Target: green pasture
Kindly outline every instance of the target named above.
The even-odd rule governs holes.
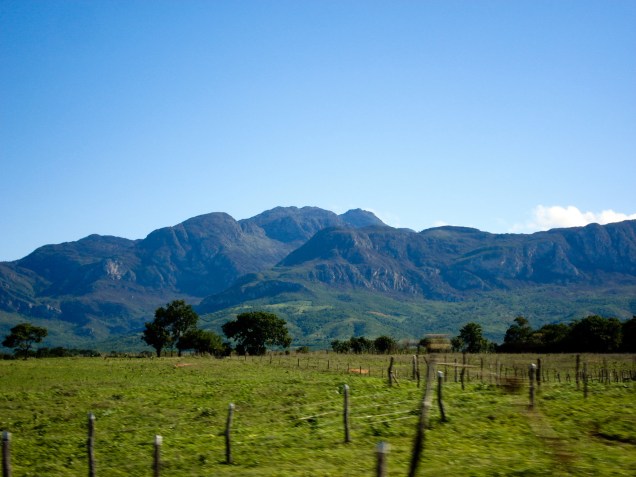
[[[389,387],[387,377],[388,357],[317,354],[241,358],[72,358],[0,361],[0,428],[11,433],[11,460],[14,476],[85,476],[88,470],[86,446],[88,412],[96,415],[95,453],[98,476],[152,476],[154,435],[163,436],[161,476],[375,476],[375,449],[380,440],[389,443],[388,476],[407,475],[424,387],[413,379],[412,356],[396,355],[397,383]],[[636,476],[636,383],[623,378],[635,369],[634,356],[582,356],[590,374],[587,399],[583,394],[583,384],[575,381],[573,356],[542,356],[544,378],[536,393],[535,410],[528,410],[528,388],[523,374],[536,356],[488,355],[468,357],[464,385],[455,380],[455,363],[462,364],[462,355],[440,355],[437,368],[445,373],[443,393],[448,422],[442,422],[435,398],[418,475],[489,476]],[[233,464],[225,464],[225,429],[229,403],[235,404],[232,434]],[[343,384],[350,385],[351,443],[344,443]],[[497,384],[516,375],[524,387],[510,391]],[[603,380],[601,369],[613,371]],[[423,378],[426,364],[420,358]]]

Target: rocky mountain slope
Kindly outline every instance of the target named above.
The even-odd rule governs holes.
[[[569,294],[571,307],[599,313],[609,309],[624,317],[636,312],[636,221],[547,231],[533,234],[492,234],[464,227],[439,227],[418,232],[388,227],[368,211],[354,210],[341,215],[317,208],[279,207],[240,222],[223,213],[206,214],[153,232],[144,239],[134,241],[116,237],[90,236],[75,242],[41,247],[21,260],[0,263],[0,308],[7,316],[66,323],[66,331],[93,341],[132,332],[151,317],[156,307],[178,297],[197,305],[200,314],[212,313],[209,324],[218,327],[217,321],[241,306],[280,307],[286,303],[308,303],[324,311],[319,315],[308,314],[306,305],[287,313],[298,334],[307,335],[310,329],[331,327],[325,319],[352,322],[377,320],[392,306],[412,306],[407,314],[417,316],[422,310],[435,308],[439,322],[455,323],[448,311],[471,302],[486,311],[482,319],[500,316],[493,312],[495,302],[515,313],[513,304],[531,296],[545,306],[543,316],[538,306],[526,305],[545,322],[556,311],[565,313],[566,302],[556,308],[548,306]],[[381,329],[409,334],[421,332],[423,319],[410,318],[409,325],[400,331],[397,322],[385,323]],[[347,325],[335,333],[356,332]]]
[[[594,224],[583,228],[559,229],[527,235],[491,234],[474,229],[458,227],[441,227],[417,232],[387,227],[375,227],[359,229],[331,228],[320,231],[302,246],[287,255],[274,269],[270,279],[276,286],[265,287],[263,277],[253,277],[252,283],[246,279],[221,293],[207,298],[199,306],[203,312],[213,311],[257,297],[269,296],[278,288],[281,292],[318,282],[344,290],[369,290],[385,294],[398,294],[430,300],[460,301],[474,293],[496,290],[513,290],[542,285],[590,287],[613,284],[636,286],[636,220],[602,226]]]
[[[63,320],[75,324],[78,333],[103,337],[139,326],[140,320],[150,318],[156,307],[176,297],[183,297],[195,303],[208,295],[225,289],[242,275],[270,268],[320,230],[329,227],[355,227],[368,224],[383,225],[376,217],[362,210],[353,210],[341,215],[314,207],[278,207],[246,220],[237,221],[225,213],[213,213],[195,217],[175,226],[155,230],[142,240],[133,241],[116,237],[92,235],[78,241],[41,247],[21,260],[0,263],[0,309],[32,318]]]

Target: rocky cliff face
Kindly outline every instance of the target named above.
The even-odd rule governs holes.
[[[426,230],[420,233],[387,227],[355,229],[345,228],[330,228],[322,230],[280,262],[268,279],[283,279],[296,284],[320,283],[341,289],[374,291],[379,293],[446,301],[459,301],[483,291],[520,289],[525,287],[547,285],[606,286],[615,283],[622,285],[633,284],[636,293],[636,220],[611,225],[556,230],[529,235],[491,234],[463,227],[444,227]],[[225,303],[235,305],[245,300],[245,296],[264,298],[269,295],[256,293],[264,290],[259,279],[238,288],[232,288],[224,293]],[[201,303],[201,311],[219,310],[216,296],[212,295]]]
[[[241,276],[270,268],[321,229],[334,226],[348,227],[351,223],[381,222],[371,214],[361,211],[351,211],[341,216],[315,207],[280,207],[238,222],[226,213],[213,213],[195,217],[175,226],[155,230],[143,240],[133,241],[116,237],[92,235],[76,242],[44,246],[19,261],[0,264],[0,309],[25,315],[60,319],[81,324],[101,319],[108,320],[115,314],[122,320],[151,315],[155,307],[175,297],[185,297],[194,302],[208,295],[220,292],[234,283]]]
[[[595,225],[579,228],[555,230],[528,235],[490,234],[471,229],[456,227],[446,227],[427,230],[420,233],[389,228],[369,229],[328,229],[320,232],[304,245],[290,254],[279,264],[284,267],[303,268],[308,279],[376,289],[380,291],[399,290],[426,295],[453,295],[470,289],[511,288],[527,283],[581,283],[592,284],[611,275],[636,278],[636,220],[603,226]]]

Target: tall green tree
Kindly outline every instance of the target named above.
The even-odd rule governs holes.
[[[506,352],[522,352],[529,351],[531,347],[531,339],[533,331],[529,324],[528,320],[521,316],[517,316],[512,324],[505,333],[503,347]]]
[[[236,350],[240,354],[248,353],[252,355],[261,355],[265,353],[268,346],[279,346],[287,349],[291,344],[292,340],[288,333],[286,322],[275,314],[261,311],[255,311],[238,314],[236,320],[226,322],[222,327],[224,334],[229,338],[237,342]]]
[[[615,352],[620,349],[622,338],[622,323],[616,318],[604,318],[597,315],[593,315],[580,320],[573,321],[569,337],[571,351],[578,352],[604,353]]]
[[[157,357],[160,357],[164,348],[170,348],[172,345],[172,340],[166,324],[162,323],[160,319],[156,318],[154,321],[145,323],[145,328],[143,332],[142,339],[147,344],[155,349]]]
[[[145,323],[145,328],[142,338],[147,344],[155,348],[158,357],[161,356],[162,349],[177,347],[179,356],[181,356],[183,348],[180,345],[180,341],[184,335],[190,331],[195,330],[199,318],[197,314],[190,305],[186,304],[184,300],[175,300],[164,307],[159,307],[155,312],[155,319],[151,322]]]
[[[483,338],[482,329],[481,325],[473,322],[469,322],[460,329],[459,335],[451,340],[453,347],[458,351],[473,353],[485,352],[490,350],[490,345],[487,340]]]
[[[397,341],[393,338],[387,335],[383,335],[376,338],[373,342],[373,346],[377,353],[386,354],[390,353],[394,353],[397,349],[398,345]]]
[[[11,328],[9,336],[8,334],[2,343],[3,346],[14,349],[16,355],[22,353],[25,360],[27,359],[30,351],[34,343],[40,343],[48,334],[48,330],[45,328],[35,326],[29,323],[22,323]]]

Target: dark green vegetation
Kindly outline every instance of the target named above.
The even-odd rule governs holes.
[[[262,312],[249,312],[238,315],[235,320],[226,322],[222,327],[223,331],[227,337],[237,342],[236,348],[237,354],[264,355],[268,347],[276,346],[284,348],[288,348],[292,341],[287,329],[285,321],[279,318],[273,313]]]
[[[534,331],[525,317],[517,317],[506,332],[503,344],[497,348],[499,352],[541,352],[545,353],[570,352],[608,353],[617,352],[636,352],[636,316],[622,323],[617,318],[605,318],[594,315],[567,324],[563,323],[545,325]]]
[[[356,354],[369,353],[374,353],[385,354],[398,352],[399,344],[394,338],[384,335],[372,340],[363,336],[353,337],[347,340],[335,340],[331,342],[331,349],[338,353],[352,353]]]
[[[98,475],[118,476],[151,475],[154,435],[162,435],[162,475],[178,476],[374,476],[376,444],[381,441],[389,442],[388,475],[407,475],[422,390],[411,377],[411,356],[396,356],[395,369],[400,384],[389,388],[385,380],[389,356],[305,354],[223,359],[203,358],[120,359],[78,358],[0,362],[3,392],[0,396],[0,427],[12,433],[13,476],[44,475],[52,477],[87,474],[86,446],[87,412],[96,415],[95,453]],[[633,476],[636,472],[636,394],[633,355],[581,356],[590,376],[588,398],[583,397],[583,383],[575,383],[575,355],[542,355],[542,381],[537,390],[534,411],[528,410],[527,384],[516,392],[507,392],[505,384],[517,375],[523,384],[529,362],[536,362],[537,355],[468,355],[465,389],[457,381],[454,363],[462,363],[462,355],[442,354],[437,368],[445,373],[444,398],[448,422],[442,423],[434,401],[419,475],[490,476],[518,475],[533,476]],[[351,444],[343,444],[342,384],[350,385]],[[226,465],[224,432],[229,402],[236,404],[232,435],[233,465]]]
[[[525,316],[538,327],[591,315],[612,316],[625,321],[636,312],[636,221],[554,230],[527,235],[487,233],[463,227],[441,227],[418,232],[387,227],[372,214],[358,210],[339,215],[319,208],[276,208],[240,222],[223,213],[207,214],[151,233],[146,239],[133,241],[115,237],[90,236],[76,242],[41,247],[21,260],[0,264],[0,334],[27,317],[30,322],[50,329],[50,344],[105,349],[123,348],[125,339],[142,332],[145,323],[158,306],[178,298],[194,304],[205,329],[219,333],[223,323],[244,312],[259,310],[275,313],[287,322],[295,345],[328,346],[331,341],[361,335],[418,338],[430,332],[456,334],[461,326],[469,321],[481,324],[485,338],[500,341],[515,316]]]
[[[494,345],[483,338],[481,325],[471,322],[463,326],[460,330],[459,335],[451,340],[452,347],[454,351],[458,351],[470,353],[476,353],[494,351],[495,347]]]
[[[155,312],[155,319],[151,322],[146,322],[142,338],[144,342],[155,349],[158,358],[164,348],[173,349],[177,347],[179,357],[184,350],[193,350],[199,353],[205,353],[221,355],[224,347],[220,337],[214,333],[197,328],[199,317],[192,307],[181,300],[175,300],[164,307],[159,307]]]
[[[9,348],[13,348],[16,354],[21,354],[24,359],[27,359],[34,343],[40,343],[47,336],[48,332],[45,328],[34,326],[29,323],[22,323],[11,328],[10,333],[2,342],[2,346]]]

